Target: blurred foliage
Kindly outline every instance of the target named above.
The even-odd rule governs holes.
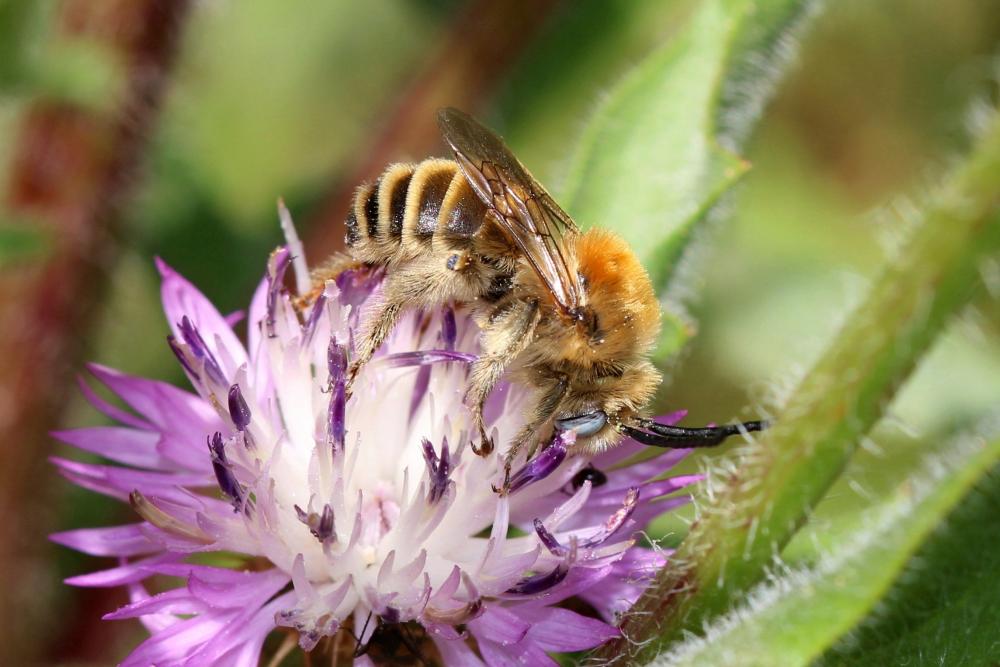
[[[698,331],[674,370],[664,407],[690,409],[690,424],[748,416],[747,405],[766,404],[826,347],[842,313],[862,295],[870,277],[926,196],[925,188],[969,146],[968,116],[975,103],[993,100],[1000,18],[991,0],[846,0],[828,5],[743,153],[753,167],[711,227],[711,238],[697,244],[694,266],[683,275]],[[120,241],[123,255],[87,346],[89,358],[139,374],[181,381],[167,346],[152,255],[161,255],[228,312],[246,307],[269,250],[280,241],[273,202],[284,195],[307,239],[310,211],[359,159],[357,153],[381,127],[399,92],[464,6],[456,0],[399,0],[365,4],[312,0],[289,7],[275,0],[199,2],[190,19],[173,89],[146,160],[141,193],[130,207]],[[562,4],[480,114],[503,133],[522,160],[555,192],[570,184],[563,178],[586,120],[622,76],[673,37],[699,4],[694,0],[584,0]],[[920,468],[925,453],[939,451],[954,433],[996,408],[1000,387],[997,304],[985,303],[945,335],[891,407],[892,418],[883,421],[784,555],[791,561],[813,562],[849,534]],[[53,1],[0,1],[0,151],[9,155],[19,110],[28,99],[51,96],[98,105],[113,97],[121,73],[94,43],[49,45]],[[891,662],[910,654],[900,629],[930,622],[953,628],[960,617],[892,604],[885,615],[830,657],[831,664],[856,662],[884,637],[901,637],[882,657]],[[64,528],[115,523],[129,510],[96,495],[61,485],[58,523]],[[28,261],[45,248],[25,224],[0,213],[0,260]],[[99,616],[111,603],[64,589],[52,617]],[[54,548],[54,579],[94,568],[95,560]],[[595,210],[623,205],[604,176],[586,186]],[[112,654],[81,656],[65,636],[49,640],[60,659],[113,660]],[[962,543],[920,552],[931,563],[960,563]],[[93,410],[78,404],[67,411],[66,424],[94,423]],[[682,515],[657,524],[674,541],[685,529]],[[902,601],[941,593],[916,584],[897,593]],[[657,194],[665,216],[680,216],[668,190]],[[595,216],[592,222],[620,229],[617,215]],[[954,590],[976,591],[966,580],[940,580]],[[968,517],[989,516],[981,498]],[[118,638],[110,653],[134,640]]]

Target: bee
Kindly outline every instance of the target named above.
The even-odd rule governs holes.
[[[455,303],[467,306],[480,328],[481,356],[472,363],[466,398],[481,439],[475,453],[486,456],[494,448],[483,421],[483,403],[503,376],[534,390],[534,403],[506,453],[507,473],[519,452],[527,448],[529,456],[558,431],[575,431],[574,450],[589,455],[604,450],[627,436],[647,445],[671,448],[712,446],[735,434],[764,428],[762,421],[695,429],[663,425],[641,416],[662,379],[649,357],[660,327],[660,307],[647,273],[627,242],[608,229],[581,230],[495,134],[460,110],[448,108],[438,112],[439,127],[455,159],[429,159],[417,164],[392,164],[375,182],[359,187],[346,222],[346,244],[352,262],[385,268],[384,299],[366,315],[348,376],[348,385],[376,352],[405,310]]]

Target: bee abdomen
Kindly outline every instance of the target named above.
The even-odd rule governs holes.
[[[448,243],[449,247],[468,239],[482,224],[486,209],[469,186],[457,163],[451,160],[433,159],[416,164],[396,164],[387,169],[376,182],[362,186],[357,192],[346,222],[346,244],[355,258],[368,263],[384,264],[399,258],[419,255],[438,243]]]

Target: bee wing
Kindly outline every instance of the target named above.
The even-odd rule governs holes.
[[[455,153],[458,162],[471,186],[496,217],[547,289],[558,308],[567,316],[573,317],[582,304],[583,296],[578,280],[576,257],[567,249],[566,238],[580,234],[577,226],[514,156],[499,137],[465,113],[453,108],[447,108],[439,111],[438,120],[443,136]]]

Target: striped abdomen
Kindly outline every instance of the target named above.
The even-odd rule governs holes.
[[[472,235],[478,231],[486,214],[486,208],[472,190],[457,163],[451,160],[432,159],[416,164],[397,164],[388,168],[374,184],[366,184],[357,191],[352,209],[347,218],[346,245],[356,259],[373,264],[382,264],[413,257],[445,243],[448,250],[469,247]]]

